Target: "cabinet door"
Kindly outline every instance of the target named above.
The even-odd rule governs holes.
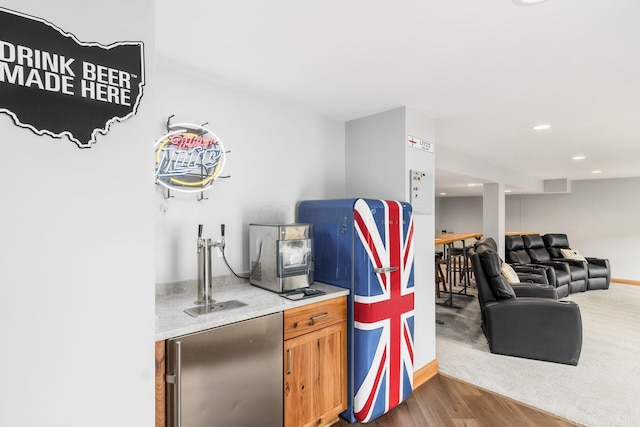
[[[339,413],[346,410],[346,322],[341,322],[307,334],[285,341],[284,346],[284,392],[285,426],[290,427],[315,426],[324,425],[337,419]]]

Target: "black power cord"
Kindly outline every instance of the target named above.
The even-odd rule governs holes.
[[[235,276],[242,279],[248,279],[251,277],[247,276],[241,276],[235,273],[235,272],[230,266],[226,258],[226,256],[224,248],[221,249],[223,259],[226,265],[233,274]]]
[[[247,276],[241,276],[236,273],[235,272],[231,267],[226,258],[225,247],[226,249],[225,238],[225,224],[221,224],[221,235],[223,244],[222,245],[220,249],[222,254],[223,259],[225,263],[228,268],[233,274],[235,276],[238,278],[244,279],[248,279],[251,277]]]

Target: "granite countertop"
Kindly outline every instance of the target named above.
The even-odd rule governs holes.
[[[236,300],[248,305],[192,317],[183,310],[195,307],[194,302],[197,298],[197,292],[196,281],[188,281],[156,285],[156,341],[168,339],[200,331],[282,311],[301,306],[334,298],[339,296],[348,295],[347,289],[316,282],[310,288],[322,290],[325,294],[294,301],[273,292],[251,285],[248,280],[236,279],[232,277],[222,279],[214,278],[213,291],[213,296],[215,303]]]

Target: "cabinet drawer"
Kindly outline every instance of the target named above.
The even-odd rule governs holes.
[[[284,339],[286,340],[310,332],[314,331],[339,322],[346,321],[347,316],[346,301],[346,296],[342,296],[334,299],[312,303],[304,306],[284,311]]]

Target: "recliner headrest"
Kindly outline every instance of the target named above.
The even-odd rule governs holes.
[[[473,251],[474,253],[481,254],[488,251],[491,251],[496,252],[488,246],[486,245],[480,245],[474,248]]]
[[[563,257],[561,249],[569,249],[569,244],[568,239],[566,234],[545,234],[543,237],[544,242],[548,251],[552,258],[561,258]]]
[[[513,251],[517,250],[524,249],[524,244],[523,239],[521,235],[518,235],[514,236],[505,236],[505,249],[508,251]]]
[[[545,248],[545,245],[543,240],[541,236],[537,234],[532,234],[530,235],[524,235],[523,238],[524,246],[529,249],[532,249]]]
[[[477,241],[474,245],[476,249],[482,246],[485,246],[495,251],[497,251],[497,244],[493,238],[489,237],[488,238],[484,238]]]
[[[495,298],[502,299],[515,298],[516,296],[514,290],[501,274],[502,261],[499,255],[494,251],[484,246],[478,249],[482,251],[477,255],[480,259],[481,266],[489,286]]]
[[[499,256],[495,251],[488,249],[477,252],[480,256],[481,263],[486,276],[490,278],[498,276],[501,274],[502,261]]]
[[[543,237],[544,242],[547,247],[565,248],[569,248],[568,238],[566,234],[545,234]]]

